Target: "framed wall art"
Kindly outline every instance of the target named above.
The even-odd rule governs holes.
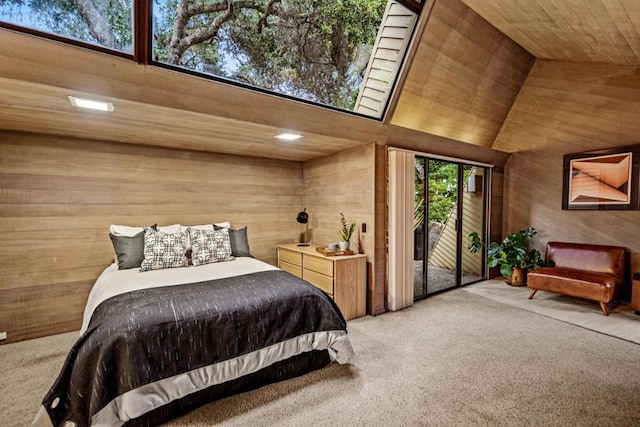
[[[626,151],[610,150],[590,153],[570,154],[564,156],[563,199],[562,209],[615,210],[613,209],[633,210],[638,209],[638,167],[640,156],[626,147]]]

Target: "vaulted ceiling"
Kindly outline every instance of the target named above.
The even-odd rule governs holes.
[[[478,64],[490,57],[473,49],[475,44],[484,52],[496,49],[495,57],[504,62],[513,52],[513,48],[498,40],[502,32],[536,58],[640,65],[640,0],[436,0],[426,5],[444,8],[432,22],[422,19],[422,41],[416,49],[402,94],[411,92],[413,98],[400,99],[396,113],[383,123],[176,73],[156,67],[138,65],[134,62],[0,29],[0,129],[34,132],[208,151],[296,160],[307,160],[371,142],[393,142],[394,138],[418,139],[417,134],[447,138],[489,148],[509,107],[508,96],[493,104],[499,107],[499,114],[486,118],[493,108],[491,102],[480,104],[476,98],[456,100],[455,112],[446,87],[437,90],[427,87],[431,75],[440,67],[448,67],[442,78],[458,87],[466,85],[463,67],[481,70],[496,68],[496,61]],[[118,104],[118,113],[108,118],[73,110],[68,104],[66,95],[93,94]],[[490,80],[478,81],[476,90],[489,99],[506,88],[512,93],[517,93],[517,82],[506,80],[502,66]],[[300,144],[282,143],[272,137],[281,130],[302,131],[306,136]],[[474,39],[474,26],[484,19],[498,30]],[[508,66],[526,74],[526,64],[517,61]],[[424,37],[439,36],[443,42],[428,42]],[[433,60],[444,49],[448,49],[448,57]],[[429,113],[432,121],[423,121]]]
[[[640,65],[640,1],[636,0],[461,0],[468,6],[503,33],[523,47],[537,58],[576,61],[600,62],[618,64]]]

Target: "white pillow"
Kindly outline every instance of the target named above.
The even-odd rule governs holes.
[[[116,236],[126,236],[130,237],[134,236],[142,231],[144,231],[144,227],[133,227],[122,225],[115,225],[111,224],[109,228],[110,233]]]
[[[231,228],[231,223],[228,221],[224,221],[226,222],[216,223],[212,224],[215,226],[216,226],[224,228]]]
[[[115,225],[111,224],[109,230],[110,233],[116,236],[127,236],[131,237],[143,231],[145,227],[134,227],[123,225]],[[182,231],[180,224],[174,224],[172,225],[157,227],[157,230],[169,234],[178,233]]]

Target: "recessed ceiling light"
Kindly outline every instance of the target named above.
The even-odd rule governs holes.
[[[114,110],[113,104],[109,102],[98,101],[94,100],[85,99],[72,96],[68,96],[69,100],[73,106],[83,108],[110,112]]]
[[[275,136],[275,138],[282,140],[289,141],[294,141],[302,138],[304,137],[300,133],[286,132]]]

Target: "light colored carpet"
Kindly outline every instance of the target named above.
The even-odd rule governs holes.
[[[335,365],[310,374],[211,403],[171,422],[169,426],[344,426],[466,426],[471,425],[494,426],[640,426],[640,345],[597,333],[473,294],[460,289],[426,299],[407,309],[374,317],[365,317],[349,322],[349,331],[357,356],[350,366]],[[0,347],[1,378],[0,385],[0,425],[29,425],[41,399],[57,375],[63,356],[76,338],[75,332]]]
[[[604,316],[597,302],[538,290],[533,299],[528,299],[531,290],[525,286],[519,287],[509,286],[501,280],[491,280],[462,288],[463,290],[497,301],[585,328],[640,344],[640,315],[635,314],[629,305],[609,305],[609,316]]]

